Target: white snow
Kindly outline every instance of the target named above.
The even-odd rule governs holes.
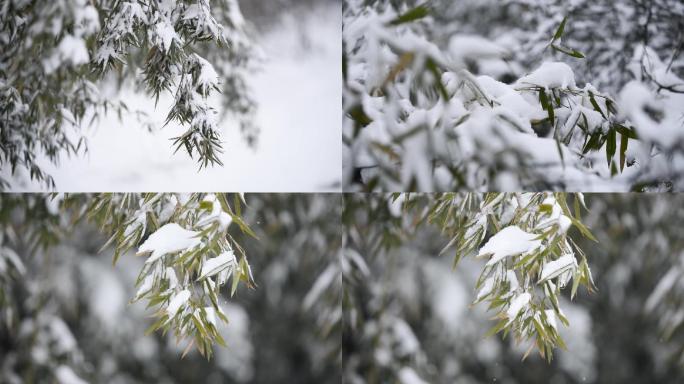
[[[211,324],[215,326],[217,325],[216,318],[216,312],[214,308],[209,306],[210,307],[205,307],[204,310],[206,314],[206,320]]]
[[[171,298],[167,307],[167,311],[169,318],[173,318],[176,314],[182,305],[183,306],[189,299],[191,295],[190,290],[183,290],[178,293]]]
[[[516,89],[525,88],[531,86],[539,86],[547,89],[554,88],[575,88],[576,85],[573,71],[567,64],[560,62],[543,62],[540,67],[529,74],[519,79],[516,83]]]
[[[477,294],[476,300],[474,301],[478,301],[482,299],[491,293],[494,287],[496,280],[495,276],[490,276],[485,280]]]
[[[427,381],[423,380],[412,368],[408,367],[402,367],[399,371],[398,376],[401,384],[427,384]]]
[[[237,264],[235,256],[232,250],[230,250],[222,253],[217,257],[206,260],[202,265],[201,271],[199,279],[203,279],[214,275],[228,268],[232,269]]]
[[[205,59],[198,55],[194,54],[195,57],[198,61],[201,67],[199,76],[197,81],[200,86],[210,87],[218,84],[219,77],[212,64]]]
[[[143,295],[151,290],[153,286],[154,281],[154,277],[150,274],[149,276],[148,274],[140,285],[135,295],[136,298],[139,298]]]
[[[503,57],[509,54],[508,50],[498,44],[480,36],[472,35],[463,35],[459,34],[452,37],[449,43],[449,52],[458,64],[462,65],[467,60],[490,59]]]
[[[43,66],[48,74],[52,73],[62,65],[66,64],[75,66],[88,63],[90,58],[85,42],[82,38],[73,35],[67,34],[62,39],[57,47],[56,51],[49,57],[43,60]]]
[[[515,292],[519,287],[519,282],[516,275],[515,271],[511,270],[507,270],[506,272],[506,276],[507,280],[509,283],[509,292]]]
[[[518,316],[520,312],[529,302],[531,298],[531,294],[525,292],[512,299],[510,305],[506,312],[510,322],[514,320]]]
[[[489,267],[507,257],[527,253],[537,249],[541,244],[541,240],[536,239],[537,235],[528,233],[516,226],[507,226],[489,239],[485,245],[481,248],[477,257],[483,257],[491,254],[490,260],[486,263]]]
[[[547,323],[552,327],[557,330],[558,329],[557,327],[556,316],[554,310],[545,310],[546,320],[547,318]]]
[[[59,365],[55,370],[55,374],[57,381],[61,384],[87,384],[87,382],[82,379],[77,375],[75,373],[69,366],[63,365]]]
[[[69,328],[61,318],[55,317],[50,318],[49,326],[50,332],[54,340],[56,350],[60,353],[66,353],[74,351],[78,345],[76,340]]]
[[[160,46],[164,52],[168,52],[174,42],[174,41],[180,43],[180,38],[176,32],[174,28],[169,22],[165,20],[160,20],[154,27],[154,32],[155,40],[156,44]]]
[[[227,213],[223,209],[218,199],[215,194],[209,194],[203,200],[212,203],[212,211],[208,214],[202,217],[197,223],[197,227],[203,227],[216,222],[219,224],[218,229],[220,231],[225,231],[232,222],[232,217]]]
[[[562,274],[567,272],[571,272],[577,268],[577,262],[573,254],[565,254],[555,260],[548,262],[543,265],[541,273],[540,282],[557,277]]]
[[[169,223],[161,227],[146,239],[143,244],[139,247],[138,254],[143,254],[151,252],[151,256],[146,261],[146,263],[151,263],[168,254],[185,250],[191,249],[200,245],[201,239],[197,237],[198,232],[187,230],[175,223]]]

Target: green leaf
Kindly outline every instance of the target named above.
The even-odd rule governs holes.
[[[606,119],[606,116],[601,109],[598,104],[592,92],[590,90],[589,93],[590,102],[594,109],[595,110],[601,114],[604,119]]]
[[[621,135],[620,152],[620,169],[621,173],[623,171],[626,159],[626,151],[628,147],[628,142],[629,138],[625,135]]]
[[[489,331],[485,334],[484,338],[488,338],[504,329],[506,326],[509,320],[503,319],[496,325],[489,329]]]
[[[549,117],[548,117],[551,124],[554,125],[555,119],[553,105],[549,102],[548,98],[544,89],[540,89],[539,92],[539,99],[540,103],[542,106],[547,112]]]
[[[614,129],[610,129],[607,136],[606,149],[606,153],[608,166],[610,166],[612,162],[613,156],[615,155],[616,149],[616,132]]]
[[[550,46],[555,50],[575,58],[585,58],[585,57],[581,52],[554,44]]]
[[[563,19],[556,31],[553,37],[552,42],[556,41],[557,39],[561,38],[564,31],[564,28],[567,20],[567,16],[563,18]]]
[[[622,135],[634,140],[638,139],[636,132],[632,129],[626,127],[620,124],[614,124],[612,128],[613,128],[619,133]]]
[[[583,154],[585,154],[590,151],[600,149],[601,145],[600,141],[601,137],[600,132],[597,131],[590,135],[589,139],[582,150]]]
[[[450,97],[446,88],[441,80],[441,74],[439,69],[433,59],[427,58],[426,65],[427,69],[431,72],[434,77],[434,80],[439,91],[444,101],[448,101]]]
[[[394,19],[389,22],[389,25],[394,26],[406,23],[415,21],[423,18],[429,15],[429,7],[424,4],[416,7],[410,10]]]
[[[574,274],[573,279],[573,283],[571,291],[571,301],[575,297],[577,290],[579,286],[580,280],[578,276]]]

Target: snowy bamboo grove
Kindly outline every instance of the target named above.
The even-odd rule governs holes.
[[[0,384],[160,383],[533,384],[684,383],[684,79],[684,0],[0,0]]]

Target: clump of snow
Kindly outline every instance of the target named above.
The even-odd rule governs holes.
[[[139,298],[143,295],[150,291],[152,289],[154,281],[154,278],[152,274],[148,275],[147,275],[139,287],[135,295],[135,298]]]
[[[190,290],[183,290],[178,293],[171,298],[167,307],[167,311],[169,318],[173,318],[176,314],[182,305],[183,306],[189,299],[191,295]]]
[[[234,268],[237,263],[235,256],[232,250],[229,250],[222,253],[218,256],[207,260],[203,263],[199,279],[203,279],[214,275],[226,269],[230,269]]]
[[[204,310],[206,314],[206,320],[211,324],[215,326],[217,325],[216,318],[216,312],[214,308],[209,306],[210,307],[205,307]]]
[[[525,232],[517,226],[507,226],[489,239],[485,245],[481,248],[477,257],[483,257],[487,255],[491,255],[491,259],[486,263],[489,267],[507,257],[528,253],[533,251],[541,246],[541,240],[536,239],[537,235]]]
[[[87,384],[87,382],[82,379],[77,375],[75,373],[69,366],[61,365],[55,369],[55,376],[57,380],[60,384]]]
[[[168,52],[174,42],[178,43],[181,41],[173,26],[169,22],[162,20],[156,24],[154,28],[155,44],[161,47],[164,52]]]
[[[427,381],[423,380],[412,368],[408,367],[403,367],[399,370],[398,377],[401,384],[427,384]]]
[[[200,73],[198,77],[198,85],[200,86],[211,87],[217,85],[219,76],[218,75],[211,63],[210,64],[207,60],[196,54],[195,53],[195,57],[200,66]]]
[[[53,337],[55,342],[55,346],[56,350],[60,353],[65,353],[73,351],[77,348],[77,343],[75,338],[69,328],[63,320],[57,317],[51,317],[49,324],[49,328],[50,332]]]
[[[545,314],[547,322],[550,326],[557,330],[558,329],[557,327],[556,316],[554,310],[545,310]]]
[[[524,292],[513,299],[510,304],[506,312],[508,319],[509,317],[509,322],[513,321],[519,314],[522,309],[528,304],[531,298],[531,294]]]
[[[486,279],[478,292],[476,299],[476,302],[479,301],[489,295],[492,291],[495,285],[496,280],[495,276],[490,276],[490,277]]]
[[[548,262],[543,265],[541,273],[540,282],[557,277],[563,274],[569,277],[574,271],[577,267],[577,262],[573,254],[565,254],[555,260]],[[561,281],[567,281],[567,278],[562,278]]]
[[[215,194],[209,194],[203,200],[212,203],[212,211],[207,215],[203,217],[199,220],[197,224],[199,227],[203,227],[207,225],[215,222],[219,223],[218,231],[225,231],[232,222],[232,217],[227,213],[223,209]]]
[[[555,88],[574,88],[576,87],[574,74],[572,70],[567,64],[560,62],[543,62],[540,67],[529,74],[519,79],[516,83],[516,89],[525,88],[531,86],[538,86],[546,89]]]
[[[561,212],[563,212],[561,206],[555,198],[550,196],[543,201],[543,205],[551,206],[551,212],[537,225],[537,229],[541,229],[557,223],[560,233],[566,233],[572,224],[572,220],[568,217]]]
[[[170,223],[163,226],[156,231],[139,247],[138,254],[143,254],[151,252],[151,256],[146,261],[146,263],[151,263],[157,260],[167,254],[186,250],[194,248],[201,244],[201,240],[198,236],[198,232],[187,230],[175,223]]]
[[[72,35],[67,34],[62,39],[57,47],[56,51],[49,57],[43,61],[43,66],[48,74],[52,73],[64,64],[75,66],[88,63],[90,58],[85,42],[82,38]]]

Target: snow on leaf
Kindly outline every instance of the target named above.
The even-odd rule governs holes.
[[[483,257],[487,255],[492,255],[490,260],[487,262],[487,266],[493,265],[507,257],[527,253],[533,251],[541,246],[541,240],[537,240],[537,235],[528,233],[524,231],[517,226],[509,226],[504,228],[489,239],[485,245],[481,248],[477,257]]]
[[[151,275],[147,275],[139,287],[135,295],[135,299],[138,299],[151,290],[153,286],[154,281],[154,277],[150,274]]]
[[[509,319],[509,323],[513,321],[519,314],[522,309],[530,302],[531,296],[529,293],[525,292],[517,296],[512,300],[506,313]]]
[[[484,298],[490,294],[491,294],[493,289],[495,285],[496,279],[494,276],[491,276],[485,280],[482,286],[478,292],[477,296],[475,301],[477,302]]]
[[[199,279],[203,279],[207,277],[213,276],[226,269],[231,269],[235,267],[237,263],[234,253],[231,251],[227,251],[214,258],[208,259],[203,263]]]
[[[555,312],[552,310],[545,310],[546,319],[548,324],[552,327],[557,330],[557,325]]]
[[[515,84],[518,89],[531,86],[536,86],[548,89],[553,88],[576,88],[575,79],[573,71],[567,64],[560,62],[543,62],[540,67],[529,74],[519,79]]]
[[[171,298],[167,307],[167,311],[169,318],[173,318],[176,314],[182,305],[183,306],[189,299],[191,295],[190,290],[183,290]]]
[[[145,254],[151,252],[151,256],[146,261],[146,263],[151,263],[157,260],[167,254],[191,249],[196,247],[201,244],[201,239],[197,237],[199,232],[187,230],[175,223],[170,223],[161,227],[146,239],[144,243],[139,247],[138,254]]]
[[[543,265],[541,275],[539,282],[542,282],[559,276],[565,273],[574,271],[577,267],[577,263],[574,255],[570,254],[565,254],[557,259],[546,263]]]
[[[200,73],[197,81],[199,86],[210,88],[218,84],[218,75],[211,63],[195,53],[195,57],[200,65]]]
[[[164,52],[168,52],[174,42],[181,42],[180,38],[176,32],[172,25],[165,21],[161,21],[156,24],[154,28],[155,44],[161,47]]]

